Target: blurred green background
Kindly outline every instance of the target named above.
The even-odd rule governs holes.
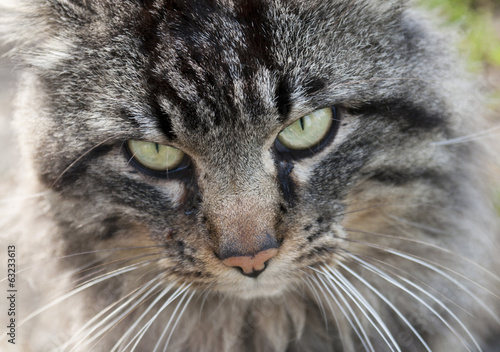
[[[424,7],[435,9],[451,23],[456,25],[464,31],[465,37],[461,48],[467,53],[474,64],[473,67],[479,69],[478,63],[482,63],[488,65],[500,66],[500,0],[418,0]]]
[[[451,25],[460,29],[462,38],[459,49],[468,59],[469,66],[471,70],[482,75],[491,113],[490,118],[494,126],[500,126],[500,0],[417,0],[421,6],[432,10],[445,19]],[[497,188],[495,201],[498,214],[500,215],[500,170],[498,166],[493,175]],[[498,159],[500,163],[500,134],[497,130],[492,136]]]
[[[490,103],[496,114],[492,117],[500,122],[500,0],[416,0],[421,6],[432,10],[441,17],[446,19],[449,24],[461,31],[462,40],[459,48],[464,55],[468,58],[469,68],[474,72],[482,74],[485,80],[488,90],[491,95]]]

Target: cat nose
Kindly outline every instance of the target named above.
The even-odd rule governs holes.
[[[226,266],[240,268],[243,275],[254,278],[258,276],[265,270],[266,266],[268,260],[272,258],[277,255],[278,250],[275,248],[264,250],[252,256],[235,256],[224,259],[223,262]]]
[[[239,269],[243,275],[254,278],[260,275],[266,268],[269,260],[277,255],[278,251],[278,243],[274,238],[269,236],[258,252],[250,254],[245,253],[226,246],[221,248],[219,256],[223,263],[224,264],[229,267],[233,267]]]

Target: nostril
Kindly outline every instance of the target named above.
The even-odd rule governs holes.
[[[242,268],[236,267],[242,274],[242,275],[246,276],[250,278],[257,278],[267,267],[267,263],[268,263],[267,261],[264,265],[264,268],[261,270],[253,270],[253,271],[249,273],[245,273]]]
[[[244,276],[252,277],[256,277],[264,271],[266,267],[266,263],[272,258],[276,256],[278,249],[276,248],[271,248],[259,252],[252,256],[235,256],[227,258],[222,261],[226,266],[240,268]]]

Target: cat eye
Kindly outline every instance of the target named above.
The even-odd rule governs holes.
[[[178,168],[184,159],[184,153],[180,150],[176,148],[156,143],[134,140],[130,140],[125,143],[132,160],[149,170],[160,172],[165,172],[172,171]]]
[[[331,130],[335,117],[335,112],[333,108],[324,108],[315,111],[302,117],[284,129],[277,137],[278,141],[286,148],[292,151],[297,151],[306,150],[314,147],[321,143],[327,136]]]

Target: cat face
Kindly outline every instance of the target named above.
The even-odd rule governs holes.
[[[497,289],[489,260],[495,257],[491,217],[480,186],[479,144],[453,142],[471,132],[477,116],[469,84],[445,48],[447,39],[434,32],[431,25],[402,1],[353,0],[311,1],[218,0],[194,1],[37,0],[11,6],[17,25],[9,26],[24,65],[16,122],[28,171],[33,172],[42,191],[32,210],[35,223],[46,221],[33,235],[24,228],[23,246],[52,257],[59,286],[39,288],[38,294],[66,289],[66,278],[72,290],[29,316],[34,318],[61,302],[61,319],[49,319],[62,325],[64,348],[84,348],[98,344],[103,351],[134,349],[140,342],[142,350],[205,351],[403,350],[421,351],[479,350],[495,320],[500,323],[492,293]],[[40,285],[53,281],[35,278]]]
[[[405,78],[415,76],[415,68],[427,53],[397,8],[384,14],[365,2],[321,4],[277,4],[259,1],[237,3],[209,2],[201,4],[178,1],[157,3],[91,3],[87,6],[65,4],[49,10],[77,17],[72,21],[57,23],[60,34],[53,38],[65,52],[58,57],[46,57],[48,69],[38,85],[50,93],[42,98],[41,125],[36,125],[35,156],[37,173],[44,184],[55,191],[55,218],[66,226],[78,229],[81,249],[110,248],[120,243],[157,245],[162,258],[155,263],[157,271],[164,271],[166,277],[242,297],[274,295],[294,287],[306,269],[340,260],[338,246],[345,248],[346,209],[393,201],[393,195],[382,192],[388,184],[405,185],[417,179],[430,179],[443,167],[430,159],[429,142],[445,133],[448,116],[434,112],[441,102],[432,85]],[[153,168],[145,166],[141,150],[148,147],[158,154],[160,146],[180,155],[174,167]],[[292,126],[316,114],[326,114],[326,125],[308,145]],[[433,194],[421,183],[410,184],[401,196],[411,203],[416,188]],[[287,148],[279,138],[288,132],[295,139]],[[382,18],[396,29],[389,35],[379,24]],[[409,160],[398,148],[420,152]],[[432,104],[422,98],[433,95]],[[419,67],[418,78],[427,74]],[[79,226],[91,219],[93,225]],[[130,143],[143,143],[134,149]],[[364,220],[357,219],[358,229]]]

